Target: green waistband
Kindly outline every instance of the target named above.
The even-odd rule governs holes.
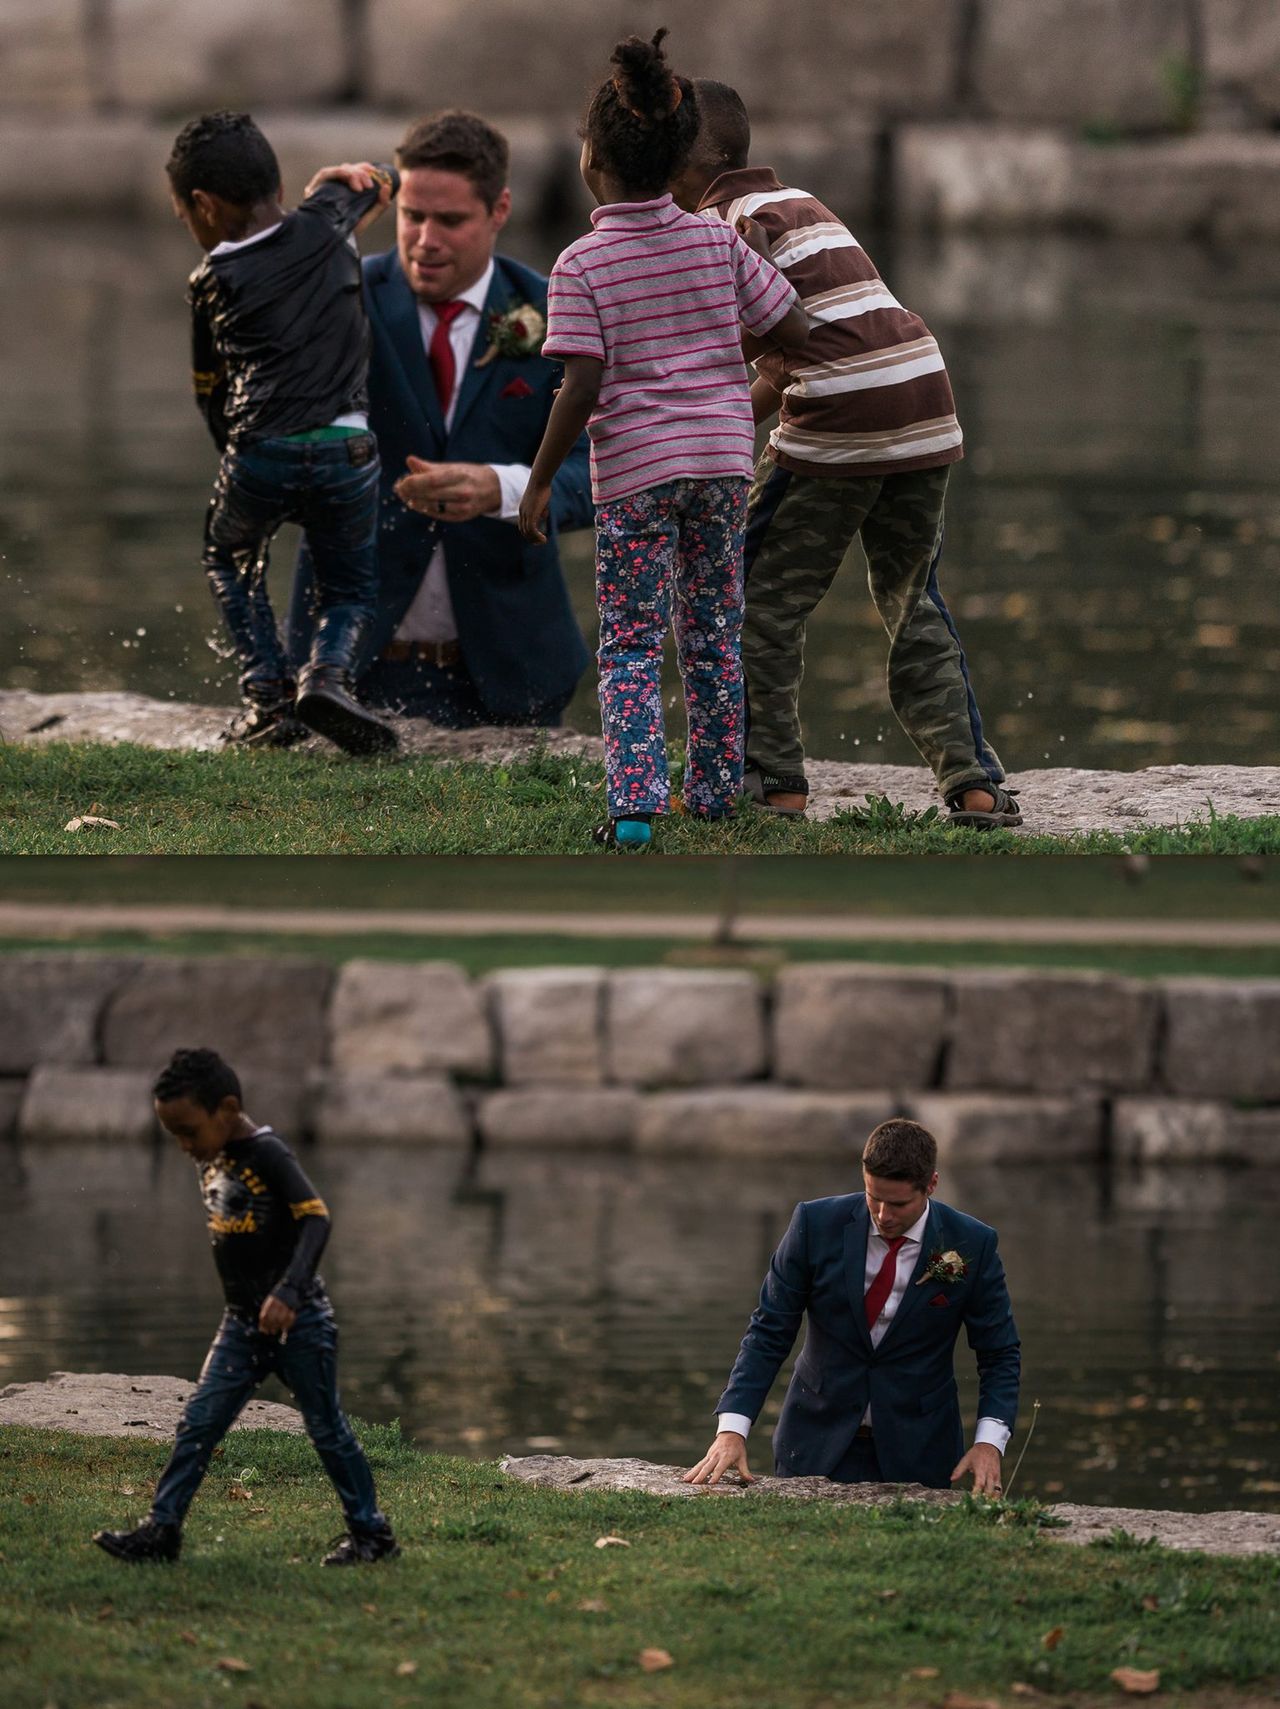
[[[344,439],[351,436],[367,433],[369,429],[350,426],[330,426],[283,436],[292,442],[301,443],[321,443]]]

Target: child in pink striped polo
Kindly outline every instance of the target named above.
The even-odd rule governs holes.
[[[689,727],[683,798],[687,812],[712,819],[730,812],[741,790],[744,727],[740,639],[743,605],[743,540],[754,440],[749,384],[741,347],[742,329],[790,348],[803,346],[809,326],[791,287],[734,229],[680,211],[666,188],[686,161],[699,127],[693,83],[670,72],[659,31],[651,43],[631,36],[611,56],[616,73],[593,97],[583,129],[582,174],[597,203],[590,232],[563,252],[551,273],[545,355],[565,362],[565,374],[519,511],[524,538],[542,542],[552,478],[585,424],[589,431],[596,517],[600,692],[610,818],[595,834],[608,847],[645,847],[652,817],[670,807],[660,683],[662,646],[672,613]]]

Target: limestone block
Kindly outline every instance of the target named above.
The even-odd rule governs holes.
[[[1254,122],[1273,123],[1280,118],[1280,10],[1273,0],[1200,0],[1204,45],[1206,81],[1211,92],[1225,92],[1242,97],[1247,116]]]
[[[480,992],[457,964],[442,962],[403,964],[358,959],[345,964],[339,972],[329,1013],[330,1060],[336,1068],[363,1072],[448,1073],[485,1077],[493,1070],[493,1039]]]
[[[597,1085],[603,1079],[603,1011],[605,974],[603,968],[550,968],[500,970],[485,981],[497,1032],[501,1079],[509,1086],[534,1084]]]
[[[606,1060],[610,1081],[651,1086],[723,1083],[753,1078],[764,1071],[766,1059],[763,994],[755,977],[744,971],[645,969],[612,973],[606,985]]]
[[[18,1117],[18,1136],[20,1143],[40,1143],[61,1141],[145,1143],[155,1140],[158,1131],[154,1119],[150,1089],[153,1073],[135,1068],[85,1067],[45,1064],[33,1070]]]
[[[91,38],[85,27],[84,0],[6,0],[0,11],[0,63],[5,71],[0,87],[0,111],[45,110],[59,113],[88,109],[100,88],[94,73]],[[41,131],[46,138],[54,127]]]
[[[308,1138],[311,1132],[312,1110],[316,1079],[322,1071],[313,1069],[305,1073],[287,1073],[272,1069],[263,1069],[250,1062],[240,1073],[243,1107],[257,1123],[270,1126],[282,1139],[293,1145]]]
[[[928,1128],[938,1142],[939,1159],[949,1164],[1050,1163],[1095,1159],[1102,1154],[1102,1103],[1096,1099],[1060,1097],[1014,1097],[977,1094],[937,1094],[907,1096],[908,1115]]]
[[[333,978],[332,969],[320,962],[298,957],[155,957],[147,958],[109,1001],[102,1028],[102,1056],[109,1065],[143,1066],[156,1073],[178,1047],[205,1046],[219,1051],[239,1072],[251,1065],[299,1075],[322,1060],[325,1040],[325,1003]]]
[[[471,1138],[470,1124],[457,1089],[445,1078],[433,1075],[336,1072],[323,1076],[315,1086],[311,1123],[314,1136],[319,1143],[401,1144],[419,1146],[468,1146]]]
[[[1217,1097],[1233,1100],[1280,1099],[1280,980],[1241,981],[1181,978],[1164,981],[1163,994],[1166,1022],[1161,1051],[1160,1080],[1164,1088],[1175,1095],[1192,1098]]]
[[[954,976],[950,1042],[944,1082],[948,1088],[1025,1089],[1048,1093],[1096,1088],[1139,1092],[1152,1082],[1158,1000],[1151,985],[1105,975],[1015,971],[961,972]]]
[[[1095,125],[1133,130],[1172,124],[1178,116],[1178,84],[1192,63],[1191,27],[1187,5],[1178,0],[982,0],[972,68],[973,97],[980,110],[994,118],[1040,124]]]
[[[1074,216],[1093,227],[1126,236],[1204,237],[1207,232],[1222,241],[1280,236],[1280,138],[1273,135],[1234,135],[1212,134],[1102,149],[1079,147],[1074,151],[1075,187],[1072,198]]]
[[[1280,1108],[1269,1108],[1241,1111],[1226,1102],[1179,1098],[1117,1099],[1113,1111],[1112,1146],[1116,1160],[1128,1163],[1248,1164],[1273,1167],[1280,1162]]]
[[[649,1153],[781,1158],[813,1156],[847,1159],[855,1187],[858,1180],[858,1163],[865,1140],[875,1127],[899,1111],[891,1092],[843,1093],[765,1087],[720,1087],[653,1094],[642,1101],[636,1133],[636,1150]]]
[[[896,133],[892,171],[892,201],[896,219],[906,226],[1020,231],[1055,226],[1074,214],[1077,195],[1077,145],[1059,131],[1017,128],[996,124],[906,124]]]
[[[82,953],[36,953],[5,955],[0,983],[0,1074],[22,1074],[38,1063],[89,1064],[98,1059],[98,1028],[103,1009],[114,992],[126,983],[139,964],[137,959]]]
[[[149,205],[173,218],[163,170],[164,146],[141,118],[118,116],[69,116],[53,126],[12,112],[0,104],[0,207],[7,213],[45,213],[53,205],[63,214],[135,214]]]
[[[842,219],[858,227],[865,224],[875,211],[879,162],[879,136],[877,122],[838,112],[829,123],[821,124],[787,121],[753,126],[753,156],[771,164],[784,184],[798,186],[822,201]]]
[[[948,999],[948,982],[944,975],[837,961],[782,968],[774,987],[774,1073],[779,1080],[810,1087],[872,1088],[885,1085],[926,1086],[935,1083],[944,1039]]]
[[[115,86],[125,107],[178,117],[175,133],[185,116],[220,107],[260,109],[271,104],[306,105],[331,99],[341,91],[348,77],[340,0],[218,0],[214,5],[174,4],[174,0],[111,0],[111,36]]]
[[[486,1148],[581,1148],[617,1152],[630,1150],[643,1099],[639,1093],[627,1088],[569,1086],[503,1090],[486,1095],[479,1106],[478,1127]]]

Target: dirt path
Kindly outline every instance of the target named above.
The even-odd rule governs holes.
[[[1173,765],[1129,772],[1050,768],[1019,772],[1009,780],[1020,790],[1027,830],[1059,835],[1098,829],[1120,834],[1151,826],[1170,826],[1208,815],[1210,802],[1216,814],[1249,817],[1280,814],[1280,767],[1200,766]],[[15,742],[83,741],[130,742],[157,748],[214,751],[229,709],[160,701],[126,693],[35,694],[24,691],[0,691],[0,739]],[[601,757],[600,739],[571,731],[477,730],[451,733],[415,720],[397,720],[404,752],[442,759],[506,762],[544,741],[554,753]],[[811,814],[819,820],[863,801],[867,795],[884,795],[910,809],[923,809],[938,802],[931,777],[923,767],[819,761],[811,763]]]

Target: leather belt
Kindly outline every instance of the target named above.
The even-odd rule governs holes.
[[[458,640],[438,641],[402,641],[392,640],[382,651],[379,656],[381,660],[394,663],[423,662],[442,668],[462,662],[462,651]]]

